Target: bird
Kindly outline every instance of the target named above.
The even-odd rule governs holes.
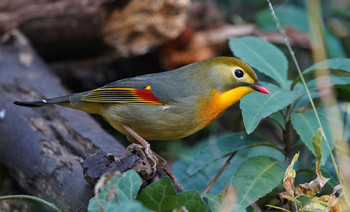
[[[154,166],[161,160],[166,161],[151,151],[150,146],[147,140],[173,140],[183,138],[193,134],[207,126],[220,116],[224,111],[246,95],[254,91],[269,94],[268,88],[259,83],[256,73],[250,66],[238,58],[230,57],[214,57],[187,65],[174,70],[137,76],[118,80],[96,89],[65,96],[28,102],[14,101],[16,105],[31,107],[39,107],[53,104],[80,110],[90,113],[101,115],[111,126],[126,136],[129,141],[142,146]]]

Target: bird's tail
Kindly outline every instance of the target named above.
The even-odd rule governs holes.
[[[16,101],[13,103],[20,106],[33,107],[39,107],[48,105],[53,104],[57,104],[63,106],[67,106],[65,105],[70,104],[70,96],[68,95],[69,96],[64,96],[55,98],[39,100],[40,101],[24,102]]]

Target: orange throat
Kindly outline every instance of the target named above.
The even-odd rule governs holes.
[[[199,100],[199,112],[197,116],[198,123],[202,128],[208,125],[212,122],[223,112],[229,107],[231,106],[243,97],[249,93],[254,91],[255,90],[249,87],[243,86],[242,87],[238,87],[228,91],[221,93],[219,91],[215,90],[211,91],[209,98],[209,99],[202,100],[204,99]]]

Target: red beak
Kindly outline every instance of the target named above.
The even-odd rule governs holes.
[[[251,87],[257,91],[261,92],[262,93],[269,94],[269,92],[267,88],[261,84],[259,83],[255,83],[257,84],[252,84]]]

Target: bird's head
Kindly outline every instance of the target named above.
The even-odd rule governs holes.
[[[242,61],[236,58],[230,57],[215,57],[217,58],[212,58],[208,60],[208,64],[209,63],[212,70],[212,76],[213,81],[216,85],[217,89],[222,92],[229,91],[238,88],[244,88],[244,95],[253,91],[258,91],[262,93],[269,94],[269,92],[267,88],[258,82],[257,76],[254,71],[249,65]]]

